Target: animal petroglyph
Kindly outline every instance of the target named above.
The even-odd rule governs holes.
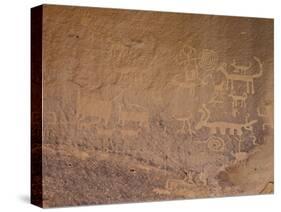
[[[245,75],[248,70],[252,67],[252,63],[250,61],[248,65],[241,65],[237,64],[236,60],[234,59],[232,63],[229,65],[232,66],[234,68],[233,72],[236,73],[240,74]]]
[[[262,118],[263,122],[262,127],[264,131],[268,125],[269,128],[273,128],[273,106],[271,105],[266,105],[262,107],[258,107],[257,110],[258,116]]]
[[[243,134],[242,128],[243,130],[243,128],[250,131],[253,131],[253,129],[252,125],[256,123],[257,121],[258,120],[254,120],[244,123],[245,124],[236,123],[232,123],[221,121],[212,122],[208,122],[210,116],[210,112],[206,106],[204,105],[203,105],[201,110],[199,111],[204,114],[202,115],[200,120],[195,127],[197,130],[203,127],[205,127],[209,128],[211,134],[221,133],[219,134],[224,135],[225,135],[227,130],[229,130],[229,134],[231,135],[235,135],[236,132],[239,136]]]
[[[173,116],[174,119],[178,121],[181,121],[182,122],[182,126],[181,129],[177,130],[179,131],[177,132],[184,133],[186,132],[186,128],[187,126],[187,133],[188,131],[189,135],[193,135],[195,132],[192,128],[191,123],[192,119],[192,115],[190,114],[186,116]]]
[[[165,189],[166,188],[168,190],[173,191],[182,190],[190,188],[190,184],[188,184],[185,180],[175,179],[168,179],[166,183]]]
[[[242,165],[246,165],[247,162],[249,157],[249,153],[245,152],[238,152],[234,153],[232,150],[231,154],[234,158],[234,161],[232,163],[233,166]]]
[[[169,179],[166,181],[165,188],[166,191],[171,191],[169,192],[178,191],[185,191],[190,189],[191,187],[196,186],[204,186],[208,185],[208,176],[206,172],[206,171],[197,172],[197,171],[192,170],[188,170],[184,172],[185,174],[185,175],[184,179]]]
[[[258,63],[259,67],[259,72],[255,74],[249,75],[233,74],[228,73],[227,68],[227,64],[225,63],[221,64],[219,68],[217,69],[220,71],[225,75],[227,82],[227,88],[231,87],[230,88],[232,92],[234,89],[234,82],[237,81],[245,82],[247,87],[247,93],[252,94],[256,93],[255,92],[254,87],[254,79],[257,78],[261,77],[263,73],[263,66],[259,58],[255,57],[253,57],[256,62]]]
[[[32,148],[33,159],[39,156],[39,160],[34,160],[34,183],[39,189],[33,189],[32,202],[40,202],[41,207],[58,207],[80,205],[121,203],[135,201],[168,200],[187,198],[217,197],[256,194],[264,188],[268,182],[273,182],[273,149],[274,145],[273,120],[273,87],[274,83],[273,38],[273,21],[269,19],[206,15],[201,15],[99,8],[80,8],[49,5],[34,7],[37,11],[32,22],[39,22],[31,32],[39,39],[31,39],[36,42],[32,51],[37,58],[32,65],[32,113],[32,126],[31,137],[33,141]],[[36,166],[43,169],[43,173],[36,171]],[[260,149],[259,153],[251,155],[256,149]],[[228,173],[222,172],[226,168]]]
[[[248,96],[247,93],[243,93],[243,95],[241,96],[237,95],[233,95],[232,93],[228,95],[232,98],[232,107],[235,108],[240,107],[238,106],[245,108],[246,108],[246,101]]]
[[[232,99],[232,114],[235,118],[237,116],[238,112],[238,108],[245,108],[247,107],[246,102],[248,96],[246,92],[241,96],[237,95],[233,95],[233,93],[229,94],[229,97],[233,98]]]

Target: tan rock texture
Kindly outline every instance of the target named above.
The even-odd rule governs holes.
[[[55,207],[96,204],[136,202],[211,197],[216,197],[273,193],[274,182],[273,173],[273,19],[189,14],[97,8],[48,5],[44,5],[31,9],[32,63],[31,77],[32,81],[32,174],[32,203],[44,207]]]

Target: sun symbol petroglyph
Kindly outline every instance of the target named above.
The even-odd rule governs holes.
[[[199,67],[204,70],[208,71],[213,70],[217,67],[219,59],[218,60],[218,55],[214,50],[204,49],[201,54],[201,56],[199,60]]]
[[[208,149],[212,151],[219,152],[223,151],[225,146],[224,140],[222,138],[215,136],[210,136],[212,137],[208,138],[207,143]]]

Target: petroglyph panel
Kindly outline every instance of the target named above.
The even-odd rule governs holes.
[[[65,6],[45,5],[40,7],[43,11],[42,18],[42,58],[33,54],[32,59],[34,63],[41,60],[42,67],[34,66],[33,74],[42,73],[42,82],[34,76],[32,90],[42,94],[42,110],[32,110],[33,136],[32,154],[42,154],[42,164],[34,163],[42,168],[42,172],[34,173],[33,179],[42,179],[42,192],[33,189],[33,203],[46,207],[54,207],[76,205],[166,200],[187,198],[216,197],[271,193],[274,189],[273,166],[273,20],[260,18],[234,17],[94,8]],[[35,87],[39,83],[43,89]]]

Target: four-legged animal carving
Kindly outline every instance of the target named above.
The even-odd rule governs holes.
[[[248,65],[241,65],[237,64],[236,60],[234,59],[232,63],[229,65],[232,66],[234,68],[233,72],[236,73],[245,75],[247,71],[248,70],[252,67],[252,63],[250,61]]]
[[[187,126],[187,130],[189,134],[190,135],[196,134],[194,133],[196,132],[192,129],[191,120],[192,118],[190,113],[189,115],[185,116],[173,116],[174,119],[178,121],[181,121],[183,123],[181,129],[179,131],[180,133],[184,133],[186,132],[186,128]]]
[[[242,124],[238,123],[232,123],[221,121],[212,122],[208,122],[210,116],[210,112],[208,108],[203,103],[202,108],[201,110],[200,108],[200,112],[203,113],[200,120],[195,127],[195,129],[199,130],[200,129],[203,127],[205,127],[209,128],[211,134],[216,134],[217,132],[217,130],[220,134],[224,135],[226,134],[226,130],[229,129],[229,133],[230,135],[234,135],[236,130],[237,135],[242,135],[243,133],[242,129],[244,128],[245,129],[251,131],[253,131],[253,126],[251,126],[257,122],[257,120],[248,121],[248,122]]]
[[[230,74],[227,70],[227,64],[225,63],[221,64],[221,66],[217,69],[220,71],[225,75],[227,82],[227,86],[229,89],[229,84],[232,92],[234,89],[234,82],[236,81],[245,82],[247,86],[247,93],[255,94],[254,85],[254,79],[257,78],[261,77],[263,73],[263,66],[259,58],[255,57],[254,56],[254,60],[258,63],[259,67],[259,72],[255,74],[249,75],[244,75],[233,73],[235,74]]]

